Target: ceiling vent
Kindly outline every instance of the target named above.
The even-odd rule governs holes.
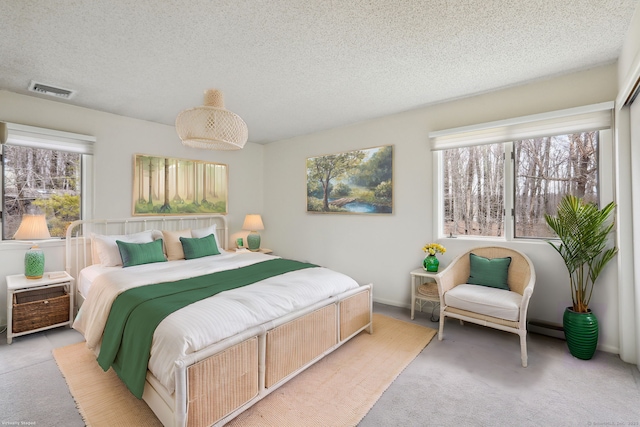
[[[59,98],[67,99],[71,99],[76,94],[75,90],[66,89],[45,84],[31,80],[28,90],[39,94],[51,96]]]

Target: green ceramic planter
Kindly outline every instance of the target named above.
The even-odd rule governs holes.
[[[246,237],[248,248],[251,251],[258,251],[260,247],[261,239],[260,235],[256,232],[252,232]]]
[[[571,307],[566,307],[563,317],[563,324],[565,336],[570,353],[575,357],[580,359],[587,360],[592,358],[597,347],[599,326],[597,318],[590,310],[586,313],[575,313]]]
[[[44,271],[45,261],[44,252],[36,245],[35,245],[25,253],[25,276],[29,279],[37,279],[42,278]]]
[[[431,272],[437,272],[439,267],[439,261],[435,255],[429,255],[423,259],[423,267],[426,271]]]

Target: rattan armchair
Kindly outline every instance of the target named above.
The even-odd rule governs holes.
[[[438,289],[441,301],[439,330],[438,339],[442,341],[445,318],[449,317],[489,327],[520,335],[522,367],[527,367],[527,348],[526,341],[527,331],[526,327],[528,304],[534,289],[536,277],[534,267],[530,259],[519,251],[502,247],[480,247],[471,250],[455,258],[448,267],[438,274]],[[508,268],[508,279],[509,290],[505,290],[475,285],[467,285],[459,290],[466,289],[466,293],[456,292],[448,294],[458,286],[467,283],[470,273],[470,253],[490,259],[497,258],[512,257],[511,263]]]

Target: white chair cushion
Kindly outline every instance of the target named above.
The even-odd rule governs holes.
[[[445,305],[455,308],[511,321],[518,321],[522,295],[515,292],[485,286],[468,284],[462,284],[455,287],[444,294],[444,299]]]

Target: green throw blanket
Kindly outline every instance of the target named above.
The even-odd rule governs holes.
[[[188,305],[224,291],[241,287],[278,275],[317,266],[311,264],[282,259],[275,259],[239,268],[171,282],[142,286],[128,290],[119,295],[113,303],[104,331],[98,362],[105,372],[112,366],[118,375],[136,397],[141,398],[143,392],[153,334],[159,323],[170,314]]]

